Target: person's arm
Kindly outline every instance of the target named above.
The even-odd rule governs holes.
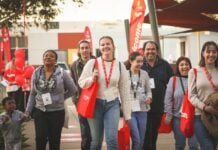
[[[81,88],[89,88],[92,84],[94,81],[93,75],[93,71],[95,60],[96,59],[90,59],[86,64],[83,69],[81,76],[79,78],[78,83]]]
[[[192,104],[193,106],[198,108],[199,109],[203,110],[203,109],[205,105],[202,101],[199,100],[197,91],[196,82],[196,76],[194,72],[194,69],[191,69],[188,74],[188,94],[189,100]]]
[[[145,73],[145,91],[147,95],[147,99],[151,99],[152,101],[152,94],[149,80],[151,79],[149,77],[146,71]]]
[[[124,115],[125,120],[130,120],[131,118],[131,105],[130,96],[131,98],[130,93],[130,83],[128,77],[128,73],[124,65],[124,64],[121,63],[120,79],[119,80],[118,86],[120,94],[121,101],[122,105],[122,108]]]
[[[165,93],[164,106],[164,110],[167,114],[166,118],[169,120],[171,120],[173,117],[172,106],[173,108],[172,104],[173,94],[173,77],[171,77],[167,85],[167,88]]]
[[[70,76],[66,71],[63,71],[63,77],[64,87],[66,91],[64,94],[64,98],[66,99],[72,96],[75,97],[76,97],[76,96],[78,92],[78,90],[73,80]]]
[[[0,129],[4,129],[3,130],[8,128],[10,124],[9,122],[11,121],[9,121],[10,119],[8,115],[5,114],[7,113],[2,113],[0,116]]]
[[[37,80],[36,77],[36,69],[32,76],[31,81],[31,86],[32,84],[29,96],[27,105],[26,110],[26,114],[28,115],[32,112],[33,108],[35,105],[35,97],[37,93],[36,92],[34,87],[35,85],[35,81]]]
[[[78,63],[74,62],[73,63],[70,68],[71,74],[71,76],[75,83],[79,81],[76,81],[76,64]]]

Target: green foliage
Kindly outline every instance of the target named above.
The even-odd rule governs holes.
[[[6,26],[11,26],[18,23],[22,18],[24,13],[24,9],[25,11],[26,20],[33,20],[36,26],[42,23],[47,30],[48,26],[48,23],[57,16],[60,11],[58,7],[59,2],[60,3],[64,3],[64,0],[0,0],[0,24],[1,26],[8,25]],[[82,6],[84,2],[83,1],[85,0],[71,0],[74,2],[78,4],[78,6]]]

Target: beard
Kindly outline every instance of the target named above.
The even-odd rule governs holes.
[[[152,61],[156,60],[156,55],[147,55],[146,58],[148,61]]]

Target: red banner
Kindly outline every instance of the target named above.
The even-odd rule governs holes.
[[[92,44],[92,39],[91,32],[88,26],[86,26],[84,32],[84,39],[88,41],[89,41],[91,50],[91,52],[93,47]]]
[[[3,54],[3,42],[0,42],[0,74],[4,72],[4,67]]]
[[[3,27],[2,30],[2,35],[3,43],[3,47],[7,61],[9,62],[11,59],[11,55],[10,40],[9,31],[7,27]]]
[[[139,44],[141,33],[142,28],[142,24],[144,20],[145,8],[146,8],[144,0],[134,0],[132,7],[131,13],[130,24],[130,29],[129,33],[130,37],[129,42],[130,42],[129,44],[130,48],[129,53],[134,52],[132,51],[137,51]]]

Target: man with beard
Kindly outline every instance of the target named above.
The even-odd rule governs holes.
[[[78,44],[78,57],[79,57],[71,66],[71,74],[74,81],[79,90],[77,97],[73,98],[73,102],[75,103],[76,107],[77,105],[81,91],[81,89],[78,84],[78,80],[82,72],[83,68],[88,61],[89,60],[95,57],[91,55],[91,50],[89,42],[85,40],[81,40]],[[89,125],[87,119],[78,114],[79,121],[80,125],[81,135],[82,140],[81,143],[81,150],[89,150],[90,148],[91,138],[91,134]]]
[[[148,41],[143,44],[144,57],[144,62],[142,68],[144,70],[146,70],[149,75],[150,79],[150,84],[152,91],[152,98],[151,109],[148,113],[147,120],[147,125],[144,142],[143,149],[144,150],[156,150],[156,143],[158,135],[158,129],[160,125],[161,119],[164,109],[164,101],[166,86],[170,78],[173,74],[173,71],[169,63],[158,56],[158,51],[159,49],[157,44],[153,41]]]

